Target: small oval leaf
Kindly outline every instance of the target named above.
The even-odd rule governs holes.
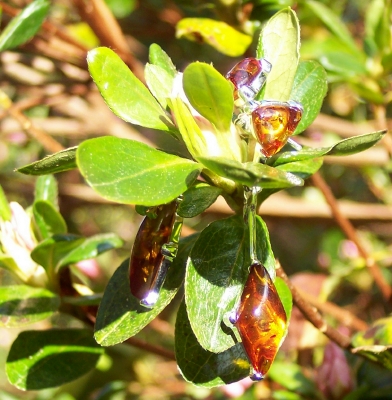
[[[172,130],[174,128],[172,123],[165,112],[141,81],[135,76],[117,54],[108,48],[100,47],[89,52],[87,58],[90,73],[102,96],[109,107],[117,116],[128,122],[145,127],[166,131]]]
[[[3,31],[0,36],[0,51],[3,51],[7,49],[14,48],[24,43],[32,38],[39,30],[44,20],[48,13],[50,6],[50,2],[47,0],[35,0],[25,7],[21,13],[14,18],[12,20]]]
[[[82,174],[88,183],[103,197],[113,201],[132,204],[142,204],[148,206],[164,204],[169,202],[185,191],[195,180],[201,167],[195,162],[156,150],[140,142],[112,137],[103,137],[85,141],[79,146],[77,154],[77,162]]]
[[[186,96],[193,107],[203,116],[215,125],[217,129],[224,132],[229,130],[232,119],[234,104],[232,85],[211,65],[199,62],[195,62],[190,64],[184,71],[183,76],[183,86]]]
[[[76,153],[77,147],[72,147],[48,156],[43,159],[19,168],[15,171],[28,175],[43,175],[57,173],[77,168],[76,161]]]
[[[49,317],[60,307],[60,300],[58,296],[46,289],[22,285],[17,285],[13,286],[0,287],[0,326],[5,327],[18,327],[34,323]]]
[[[218,21],[206,18],[184,18],[176,25],[176,38],[185,38],[194,41],[203,41],[222,53],[229,56],[235,57],[243,55],[246,50],[252,42],[252,37],[236,30],[225,22]]]
[[[182,302],[177,315],[175,330],[175,343],[176,359],[181,373],[185,380],[199,386],[210,388],[234,382],[244,378],[249,375],[249,362],[240,342],[225,351],[218,354],[203,349],[198,342],[191,328],[187,314],[185,303]]]
[[[76,379],[93,369],[104,350],[95,343],[91,330],[83,329],[70,329],[64,330],[54,329],[43,331],[27,331],[20,333],[12,345],[7,359],[6,370],[7,376],[11,384],[22,390],[39,390],[59,386]]]

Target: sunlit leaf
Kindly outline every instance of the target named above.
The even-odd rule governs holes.
[[[7,376],[11,384],[22,390],[39,390],[59,386],[76,379],[93,369],[99,358],[103,353],[103,349],[95,343],[91,330],[85,329],[54,329],[42,331],[27,331],[20,333],[12,345],[7,359],[6,368]]]
[[[241,56],[246,50],[251,43],[252,37],[236,30],[225,22],[218,21],[206,18],[184,18],[176,25],[176,38],[185,38],[189,40],[200,42],[205,42],[223,54],[234,57]]]
[[[73,147],[61,151],[52,155],[50,155],[40,160],[19,168],[15,171],[25,174],[30,175],[43,175],[61,172],[69,170],[76,168],[76,153],[77,147]]]
[[[14,18],[12,20],[2,32],[0,36],[0,51],[2,51],[19,46],[32,38],[39,30],[50,8],[50,2],[47,0],[35,0],[30,3],[23,11]]]
[[[88,183],[102,196],[107,199],[123,203],[150,205],[158,205],[168,203],[186,190],[196,178],[201,167],[195,162],[156,150],[140,142],[112,137],[102,137],[85,141],[78,147],[77,160],[80,171]]]
[[[172,123],[162,108],[144,85],[130,70],[117,54],[110,49],[105,47],[99,47],[89,52],[87,58],[90,73],[99,89],[102,96],[112,111],[121,118],[126,121],[134,124],[165,131],[173,129]]]

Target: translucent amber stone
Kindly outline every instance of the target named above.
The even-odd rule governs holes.
[[[248,356],[253,369],[253,375],[250,377],[255,380],[262,380],[269,369],[286,334],[287,322],[286,314],[275,287],[265,267],[260,264],[256,263],[251,266],[249,276],[245,285],[236,317],[236,326],[242,339],[243,346]]]
[[[266,75],[271,69],[271,64],[267,61],[263,59],[249,58],[245,58],[234,66],[227,74],[226,78],[234,84],[234,98],[236,101],[239,97],[239,89],[241,92],[242,97],[247,101],[254,99],[257,94],[261,89],[266,79]]]
[[[129,273],[130,281],[130,288],[132,295],[141,301],[146,299],[154,285],[160,267],[163,261],[162,246],[169,242],[176,216],[177,202],[174,202],[159,206],[156,210],[156,218],[145,217],[140,226],[134,243],[130,260],[130,269]]]
[[[267,102],[266,104],[262,104],[252,111],[252,123],[254,132],[262,148],[262,152],[265,157],[269,157],[277,153],[285,144],[289,136],[293,134],[301,119],[302,115],[302,108],[299,104],[292,102],[287,103]]]

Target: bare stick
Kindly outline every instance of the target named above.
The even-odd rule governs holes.
[[[283,279],[288,286],[292,294],[294,303],[302,313],[308,321],[310,321],[313,325],[330,339],[341,347],[347,349],[351,348],[351,338],[342,334],[337,330],[328,325],[316,308],[312,306],[303,298],[295,287],[291,282],[282,268],[278,263],[276,271],[277,276]]]
[[[132,337],[128,339],[124,342],[135,347],[145,350],[149,352],[166,358],[172,360],[176,360],[174,352],[171,351],[164,348],[160,346],[154,345],[137,338],[133,337]]]
[[[385,300],[389,301],[391,300],[392,290],[391,288],[384,278],[379,267],[374,260],[367,252],[365,248],[362,245],[351,222],[341,213],[336,200],[330,188],[320,174],[317,171],[311,178],[314,185],[321,190],[329,206],[333,216],[338,224],[349,240],[355,243],[359,252],[364,259],[367,267],[373,277],[376,284],[379,288]]]

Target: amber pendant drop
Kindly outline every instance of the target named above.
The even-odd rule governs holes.
[[[302,107],[299,103],[293,102],[283,103],[270,101],[270,102],[266,101],[251,112],[252,123],[254,132],[261,146],[261,152],[266,157],[270,157],[277,153],[284,146],[288,139],[294,132],[300,121],[302,116]]]
[[[241,97],[243,100],[248,101],[253,100],[259,92],[266,81],[266,77],[271,69],[271,64],[266,60],[249,57],[242,60],[238,63],[226,74],[226,78],[234,84],[234,100],[236,101]]]
[[[250,272],[242,294],[240,304],[233,322],[235,323],[241,337],[243,345],[254,371],[250,377],[254,380],[262,380],[270,367],[286,334],[287,328],[287,319],[286,314],[274,284],[264,266],[257,262],[250,266]]]
[[[177,201],[172,202],[164,205],[158,206],[155,212],[156,218],[145,217],[141,224],[134,242],[130,260],[130,268],[129,273],[130,285],[130,289],[133,296],[140,300],[141,304],[147,307],[152,307],[158,299],[159,290],[162,285],[170,263],[166,258],[163,251],[163,246],[169,243],[176,218]]]

